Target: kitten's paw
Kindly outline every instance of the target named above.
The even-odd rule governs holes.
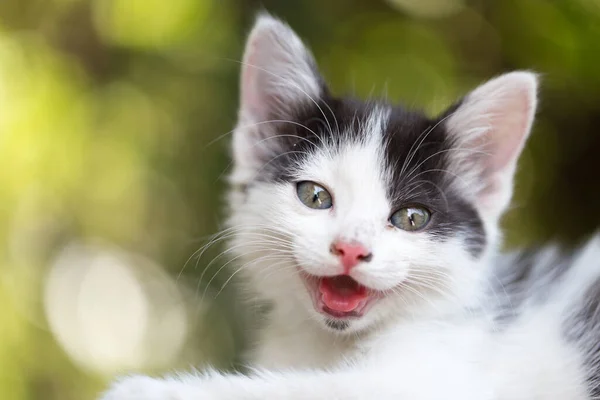
[[[144,376],[129,376],[121,379],[112,384],[109,390],[101,395],[99,400],[185,400],[179,396],[176,389],[177,382],[171,382]]]

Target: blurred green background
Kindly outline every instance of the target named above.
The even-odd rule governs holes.
[[[114,373],[127,370],[160,371],[209,363],[228,368],[243,347],[241,310],[232,299],[235,289],[229,286],[219,293],[229,274],[222,270],[206,289],[222,261],[217,260],[202,274],[211,260],[218,255],[218,245],[198,258],[196,252],[219,227],[223,212],[224,176],[228,169],[228,136],[210,143],[233,128],[236,113],[239,63],[245,37],[256,11],[264,8],[288,21],[312,48],[335,93],[375,94],[436,113],[478,83],[498,73],[523,67],[543,73],[542,99],[537,126],[520,165],[514,205],[506,219],[509,247],[554,238],[573,243],[600,226],[600,132],[600,2],[596,0],[505,0],[501,1],[433,0],[261,0],[1,0],[0,5],[0,399],[92,400]]]

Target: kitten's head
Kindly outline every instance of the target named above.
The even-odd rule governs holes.
[[[266,15],[259,17],[248,39],[242,68],[240,117],[233,138],[234,171],[230,177],[231,185],[229,226],[235,231],[233,244],[240,268],[257,292],[299,321],[315,318],[324,328],[347,332],[361,330],[392,316],[413,316],[467,304],[479,291],[486,259],[498,244],[498,220],[510,202],[516,161],[530,130],[535,113],[537,81],[533,73],[513,72],[488,81],[436,118],[382,102],[362,102],[333,96],[318,73],[312,55],[288,26]]]

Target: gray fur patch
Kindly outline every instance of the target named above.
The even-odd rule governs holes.
[[[584,357],[587,374],[588,392],[591,398],[600,398],[600,277],[587,289],[583,297],[581,308],[565,321],[565,334],[568,340],[576,344]]]
[[[348,321],[344,321],[329,319],[326,320],[326,325],[330,328],[338,331],[342,331],[346,330],[349,326],[350,323]]]
[[[494,276],[490,282],[491,298],[497,301],[495,320],[501,326],[506,326],[518,317],[526,304],[541,304],[545,302],[550,294],[561,280],[572,264],[572,255],[564,252],[555,247],[547,247],[545,248],[534,248],[501,256],[494,272]]]

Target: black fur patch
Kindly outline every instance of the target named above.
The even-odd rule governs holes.
[[[420,112],[409,111],[401,107],[393,107],[384,103],[358,101],[353,99],[337,99],[326,93],[317,103],[305,102],[288,122],[278,123],[274,130],[279,137],[267,139],[274,149],[265,159],[257,180],[291,182],[298,165],[308,157],[311,151],[325,143],[334,148],[367,134],[362,128],[377,106],[391,110],[382,139],[385,147],[385,162],[393,174],[388,189],[388,196],[393,206],[390,215],[398,209],[407,205],[421,204],[432,211],[432,219],[427,230],[434,237],[442,241],[457,235],[465,237],[473,256],[479,256],[487,242],[482,221],[473,205],[466,201],[462,195],[453,189],[452,181],[455,176],[452,171],[448,171],[453,143],[445,128],[443,116],[438,119],[430,119]]]
[[[313,149],[323,146],[325,142],[334,147],[340,146],[347,140],[353,140],[347,133],[361,135],[360,123],[364,122],[372,108],[361,102],[347,99],[337,99],[326,94],[315,103],[307,102],[297,108],[295,116],[288,117],[290,122],[280,122],[275,127],[276,135],[280,136],[275,139],[267,139],[275,150],[264,160],[265,166],[256,179],[271,181],[290,181],[296,166],[304,160]],[[274,120],[282,117],[272,116]]]
[[[484,230],[482,221],[474,206],[465,201],[452,187],[452,182],[455,177],[453,172],[449,170],[449,159],[452,155],[452,140],[450,139],[443,123],[443,118],[431,121],[419,113],[409,112],[394,107],[385,136],[387,163],[392,166],[393,176],[392,184],[388,189],[388,195],[395,209],[412,204],[421,204],[433,211],[432,218],[428,232],[441,240],[459,233],[466,237],[472,253],[475,257],[480,254],[486,243]]]

